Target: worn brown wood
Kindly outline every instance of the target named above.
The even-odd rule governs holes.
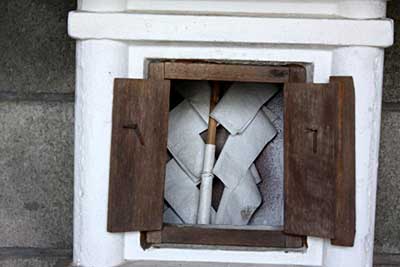
[[[337,91],[337,87],[325,84],[307,84],[287,83],[284,90],[284,108],[285,124],[284,128],[285,136],[284,142],[285,188],[285,202],[284,229],[286,233],[293,234],[315,236],[327,238],[334,238],[336,196],[335,191],[336,183],[337,137]]]
[[[227,64],[188,62],[165,62],[165,79],[203,80],[222,81],[258,82],[281,83],[288,81],[289,73],[289,67],[283,66],[268,66],[246,65]]]
[[[287,248],[286,235],[279,231],[242,230],[236,229],[228,229],[206,228],[191,226],[185,226],[165,225],[162,231],[156,232],[152,232],[150,236],[148,235],[147,242],[154,244],[172,244],[195,245],[222,246],[250,247],[267,248]],[[304,244],[290,244],[295,246],[289,248],[301,248]]]
[[[164,80],[164,62],[150,62],[148,66],[148,79],[157,80]]]
[[[214,119],[211,117],[209,117],[208,126],[207,139],[206,144],[210,144],[215,145],[216,143],[217,126],[218,122]],[[211,96],[210,101],[210,114],[218,103],[220,92],[220,87],[218,82],[212,82]]]
[[[285,240],[286,244],[285,242],[287,248],[294,248],[307,247],[307,240],[306,236],[298,236],[290,235],[283,233],[284,234],[286,239]]]
[[[338,156],[337,165],[336,188],[336,207],[335,230],[335,238],[330,242],[334,245],[343,246],[353,246],[355,234],[355,196],[356,192],[355,187],[355,98],[354,85],[352,77],[331,77],[330,82],[338,86],[338,145],[337,150]]]
[[[304,66],[294,64],[289,66],[289,82],[299,83],[303,83],[307,81],[307,74],[306,70]]]
[[[354,85],[351,77],[332,77],[329,84],[287,84],[285,88],[285,188],[285,232],[295,234],[323,237],[332,239],[332,244],[343,246],[353,246],[355,234],[355,104]]]
[[[163,196],[166,156],[168,125],[168,114],[170,81],[116,79],[114,85],[113,117],[112,126],[112,136],[108,216],[108,232],[122,232],[142,230],[158,230],[162,228],[163,204]]]

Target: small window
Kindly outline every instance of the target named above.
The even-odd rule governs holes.
[[[306,236],[315,236],[333,239],[332,244],[352,246],[354,237],[354,92],[352,81],[350,77],[332,78],[329,84],[306,84],[306,69],[299,65],[276,66],[271,65],[233,64],[214,62],[167,62],[154,62],[149,64],[149,80],[116,79],[115,83],[110,178],[108,231],[113,232],[142,231],[143,246],[216,246],[240,248],[273,248],[290,249],[306,247]],[[216,143],[215,159],[212,170],[214,177],[212,185],[210,211],[205,223],[199,221],[199,200],[201,193],[201,175],[203,171],[204,144],[211,140]],[[219,99],[215,109],[211,108],[211,115],[219,124],[209,128],[210,99],[212,95]],[[215,138],[207,139],[208,134],[213,135],[215,129]]]

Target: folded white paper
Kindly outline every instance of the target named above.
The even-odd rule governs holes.
[[[262,200],[260,193],[252,175],[250,169],[237,186],[232,189],[228,188],[225,188],[223,193],[217,213],[216,217],[215,224],[234,225],[247,225],[252,217],[253,214],[261,204]]]
[[[221,124],[233,135],[242,133],[254,118],[262,106],[272,97],[278,92],[279,88],[278,86],[273,84],[251,83],[234,83],[228,90],[219,102],[211,114],[211,116]]]
[[[248,170],[267,143],[273,139],[277,132],[272,124],[262,110],[260,110],[254,119],[242,134],[234,135],[229,136],[214,167],[213,172],[228,188],[235,188],[243,177],[247,174]]]
[[[168,208],[164,211],[163,216],[163,221],[164,223],[175,224],[183,224],[183,222],[181,218],[170,208]]]
[[[256,164],[252,164],[250,167],[250,172],[253,178],[255,183],[258,184],[262,181],[262,179],[255,165]]]
[[[210,109],[210,105],[211,87],[208,81],[180,81],[176,87],[177,91],[190,103],[199,114],[204,121],[204,122],[208,123],[209,113]]]
[[[191,181],[187,174],[183,171],[174,159],[171,159],[167,164],[166,168],[165,187],[164,198],[177,214],[185,223],[190,224],[195,224],[197,221],[197,216],[199,196],[199,191],[195,184]]]
[[[201,171],[203,166],[204,150],[205,143],[204,142],[199,134],[207,129],[208,126],[187,100],[185,100],[177,106],[170,112],[169,117],[168,148],[175,159],[184,170],[195,183],[198,184],[200,180]]]
[[[275,122],[278,118],[279,120],[279,116],[274,113],[270,108],[267,107],[269,106],[263,106],[262,108],[263,112],[264,112],[271,122]]]

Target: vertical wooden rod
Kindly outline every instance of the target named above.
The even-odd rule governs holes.
[[[216,137],[217,121],[210,116],[209,115],[208,129],[207,144],[211,144],[215,145],[216,143]],[[210,115],[212,111],[213,111],[219,100],[220,90],[220,84],[217,82],[212,82],[212,88],[210,102]]]
[[[197,222],[200,224],[210,224],[211,212],[211,206],[213,183],[213,175],[212,170],[214,165],[215,159],[215,151],[216,135],[217,121],[209,116],[208,130],[207,141],[205,146],[204,155],[203,168],[201,176],[200,196],[199,198],[198,215]],[[212,87],[210,101],[210,114],[218,103],[220,91],[220,84],[217,82],[212,82]]]

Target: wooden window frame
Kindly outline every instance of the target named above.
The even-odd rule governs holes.
[[[148,79],[157,80],[203,80],[226,81],[272,83],[307,83],[307,78],[306,68],[301,64],[275,65],[261,65],[254,63],[232,62],[234,63],[204,61],[182,60],[175,61],[158,61],[150,62],[148,68]],[[213,246],[247,248],[290,249],[297,249],[307,247],[307,240],[306,236],[301,236],[289,235],[280,230],[221,229],[217,228],[205,228],[200,226],[163,224],[162,229],[157,231],[141,231],[141,244],[144,249],[153,246],[174,246],[178,245],[199,246]]]

